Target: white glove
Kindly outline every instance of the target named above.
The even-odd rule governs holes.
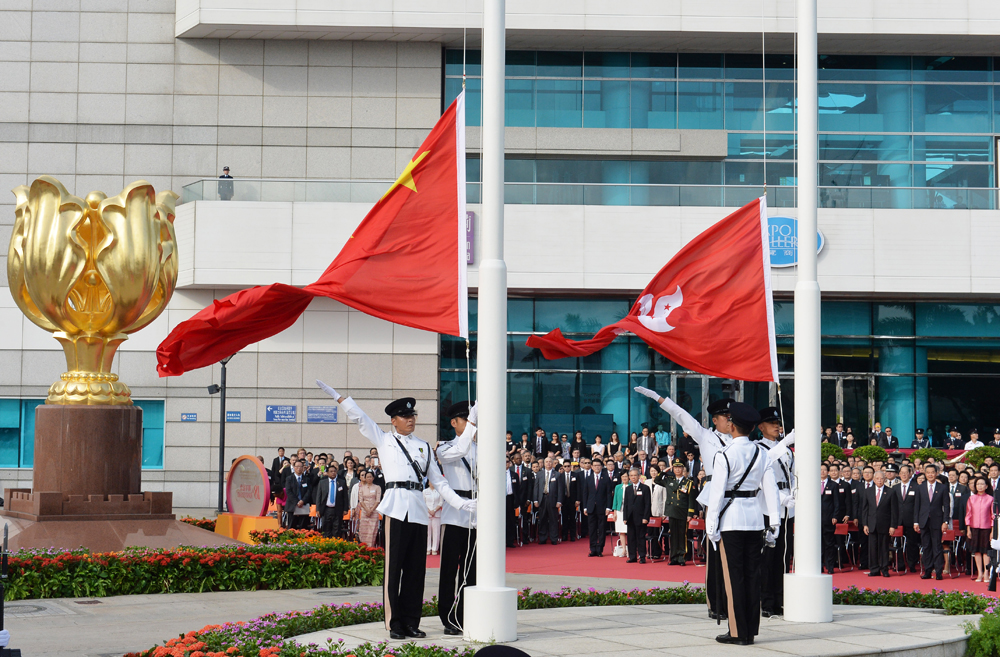
[[[341,395],[333,388],[321,381],[317,379],[316,383],[318,387],[335,400],[339,400]]]
[[[10,635],[8,630],[4,629],[4,630],[0,631],[0,648],[4,648],[9,644]]]
[[[766,537],[766,541],[773,544],[777,539],[779,532],[779,526],[772,526],[767,530]]]
[[[785,508],[790,516],[794,513],[795,505],[795,498],[790,494],[784,501],[783,507]]]
[[[719,532],[715,522],[713,521],[708,521],[706,524],[706,535],[709,540],[713,541],[713,543],[718,543],[721,539],[721,532]]]
[[[657,401],[660,399],[660,395],[654,391],[647,388],[640,386],[634,387],[634,391],[655,401]]]
[[[463,503],[460,508],[464,511],[476,512],[477,508],[477,500],[471,499]]]
[[[795,431],[794,429],[786,435],[780,443],[786,446],[790,446],[794,445],[795,439]]]
[[[468,421],[476,426],[478,419],[478,401],[473,403],[469,410]]]

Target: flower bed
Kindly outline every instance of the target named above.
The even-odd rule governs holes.
[[[214,532],[216,527],[216,519],[204,518],[198,519],[191,517],[183,517],[178,520],[190,524],[203,529]]]
[[[378,585],[382,582],[384,550],[338,539],[309,538],[297,543],[277,545],[235,546],[166,549],[132,548],[120,552],[92,553],[84,549],[71,551],[49,550],[22,550],[10,557],[6,600],[60,597],[100,597],[114,595],[302,588],[304,581],[311,587],[336,587]]]
[[[256,544],[270,544],[292,542],[301,542],[310,539],[318,539],[323,537],[319,531],[298,529],[280,529],[278,530],[269,530],[251,531],[249,534],[250,539]]]
[[[472,649],[449,650],[434,646],[419,647],[414,644],[390,647],[386,643],[366,644],[352,650],[341,648],[339,644],[300,646],[285,639],[322,630],[384,620],[383,606],[377,602],[339,605],[323,605],[312,610],[268,614],[252,621],[210,626],[169,641],[164,645],[137,653],[130,653],[125,657],[303,657],[468,657]],[[679,587],[625,590],[563,589],[557,592],[524,590],[518,592],[518,610],[569,607],[668,604],[705,604],[704,590],[685,583]],[[998,600],[994,598],[962,592],[947,593],[937,590],[927,593],[852,588],[834,591],[834,602],[838,604],[890,606],[942,609],[949,615],[962,614],[991,613]],[[437,616],[437,601],[424,601],[422,616]]]

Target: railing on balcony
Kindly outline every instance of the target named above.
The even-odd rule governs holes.
[[[674,206],[739,207],[761,195],[761,186],[733,185],[691,185],[588,183],[555,183],[509,182],[505,184],[505,204],[550,205]],[[245,179],[203,179],[183,187],[182,203],[200,200],[223,200],[219,188],[234,201],[376,203],[393,181]],[[824,186],[819,188],[819,207],[827,208],[964,209],[996,209],[998,188],[940,187],[840,187]],[[767,189],[768,205],[774,207],[796,207],[796,186],[772,186]],[[480,183],[467,183],[468,203],[479,203],[481,199]]]

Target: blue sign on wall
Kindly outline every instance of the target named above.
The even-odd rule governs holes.
[[[181,422],[197,422],[197,413],[181,413]]]
[[[241,411],[230,411],[226,410],[226,422],[235,422],[237,423],[241,422]]]
[[[768,231],[770,251],[770,261],[772,267],[790,267],[796,265],[798,261],[798,223],[796,218],[778,216],[768,217]],[[825,243],[825,239],[821,231],[817,231],[817,240],[818,246],[817,253],[821,252]]]
[[[297,406],[293,405],[266,405],[265,422],[296,422],[296,416]]]
[[[337,406],[307,406],[307,422],[326,423],[337,423],[338,419],[337,410]]]

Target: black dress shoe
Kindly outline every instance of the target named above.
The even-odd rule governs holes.
[[[932,576],[930,572],[927,572],[920,576],[920,579],[924,580],[931,579]]]
[[[401,632],[394,630],[390,630],[390,638],[394,640],[402,640],[406,638],[406,635]]]
[[[936,575],[935,579],[938,581],[939,581],[943,580],[943,576],[942,573],[938,572]]]
[[[588,555],[588,557],[593,557],[597,556],[596,553],[592,552],[591,551]]]
[[[444,625],[444,635],[455,636],[463,635],[463,631],[456,627],[449,625]]]
[[[760,615],[764,618],[769,618],[773,615],[772,612],[766,610],[762,610]]]
[[[880,576],[882,573],[878,570],[872,570],[868,575],[869,577],[873,577]]]
[[[403,631],[406,637],[417,638],[426,638],[426,633],[416,628],[406,627]]]
[[[918,567],[914,566],[909,567],[909,571],[910,573],[914,573],[918,572]]]
[[[890,573],[886,571],[882,573],[882,576],[887,578],[890,577]]]
[[[636,563],[636,559],[627,559],[626,563]]]
[[[646,558],[642,557],[644,558],[640,558],[639,563],[641,564],[645,564],[647,563]]]
[[[749,645],[749,641],[737,637],[733,637],[727,633],[716,636],[716,642],[727,644],[744,645]]]

